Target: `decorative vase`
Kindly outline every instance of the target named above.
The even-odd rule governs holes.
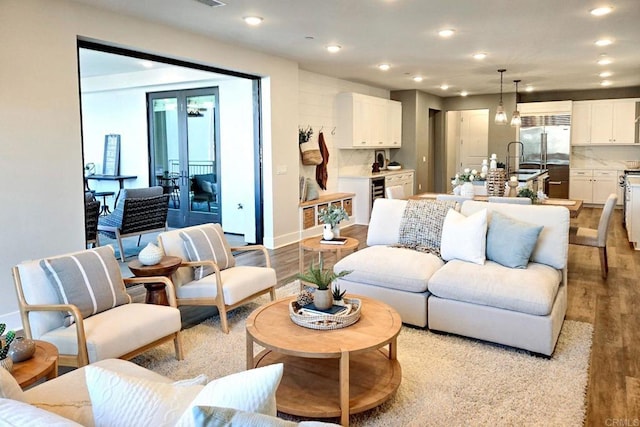
[[[340,228],[339,224],[335,224],[332,229],[334,239],[336,237],[340,237]]]
[[[152,243],[148,243],[148,245],[139,253],[138,258],[141,264],[146,265],[154,265],[159,263],[163,256],[163,251],[157,246]]]
[[[334,234],[332,230],[332,228],[330,224],[324,224],[323,229],[323,233],[322,235],[324,240],[331,240],[334,238]]]
[[[9,372],[12,372],[13,366],[13,362],[11,358],[7,357],[5,358],[0,360],[0,367],[4,368],[5,369]]]
[[[30,339],[22,337],[16,337],[14,341],[11,343],[8,355],[11,360],[16,363],[21,362],[30,358],[33,356],[36,350],[36,346],[34,341]]]
[[[327,289],[323,290],[316,289],[314,293],[314,304],[317,309],[321,310],[325,310],[330,308],[333,304],[333,297],[331,289]]]
[[[463,197],[469,198],[473,198],[475,194],[475,190],[473,184],[470,182],[464,182],[461,187],[460,194]]]
[[[457,196],[459,196],[461,191],[461,185],[456,185],[453,189],[453,194]]]

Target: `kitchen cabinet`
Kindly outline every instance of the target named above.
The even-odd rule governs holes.
[[[415,172],[412,170],[401,170],[399,171],[384,171],[379,173],[357,176],[340,176],[338,179],[338,185],[339,191],[355,193],[354,204],[354,211],[355,223],[366,225],[369,223],[371,210],[375,199],[384,197],[384,188],[388,185],[403,185],[406,196],[413,195],[414,177]]]
[[[580,101],[573,103],[572,118],[572,145],[586,145],[615,144],[622,145],[635,143],[635,116],[637,99],[616,99],[614,100]]]
[[[632,243],[635,250],[640,250],[640,177],[628,177],[630,186],[628,205],[627,205],[625,222],[628,236],[628,240]]]
[[[354,193],[333,193],[331,194],[323,194],[318,199],[302,202],[299,206],[300,236],[301,239],[321,234],[323,225],[319,218],[319,211],[331,205],[335,205],[342,206],[349,216],[349,219],[341,222],[339,226],[343,227],[354,223],[353,212],[353,205]]]
[[[354,93],[342,93],[337,96],[337,120],[336,139],[338,148],[401,148],[402,116],[402,106],[400,102]]]
[[[584,203],[603,204],[611,193],[619,194],[618,173],[616,170],[571,169],[570,176],[570,198],[583,200]],[[619,197],[618,204],[622,203]]]

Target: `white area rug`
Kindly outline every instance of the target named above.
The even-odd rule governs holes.
[[[435,334],[425,330],[403,327],[398,339],[398,358],[402,366],[403,378],[399,390],[391,400],[377,408],[351,417],[352,426],[504,425],[582,425],[585,413],[585,400],[593,325],[566,320],[552,360],[529,355],[524,352],[454,336]],[[176,380],[193,377],[203,372],[213,379],[245,369],[245,318],[259,305],[255,303],[232,311],[229,316],[230,333],[226,335],[221,332],[217,315],[182,333],[187,358],[180,362],[174,359],[173,344],[167,344],[134,359],[139,364]],[[296,293],[298,284],[291,284],[277,290],[279,296]],[[258,302],[267,302],[269,298],[265,297]]]

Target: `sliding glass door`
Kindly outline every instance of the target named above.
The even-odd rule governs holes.
[[[221,190],[219,126],[219,99],[217,87],[186,90],[148,93],[148,113],[151,161],[150,169],[151,182],[163,187],[165,193],[170,194],[170,206],[168,220],[170,227],[181,227],[209,222],[221,223]]]

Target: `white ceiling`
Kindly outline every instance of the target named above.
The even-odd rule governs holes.
[[[520,91],[529,83],[538,91],[592,89],[601,88],[598,74],[606,69],[613,72],[611,88],[640,86],[640,0],[603,0],[615,9],[605,17],[593,17],[588,10],[603,4],[595,0],[264,0],[224,0],[226,6],[210,7],[193,0],[75,0],[80,2],[199,33],[296,61],[301,69],[391,90],[418,89],[441,96],[457,96],[463,89],[473,95],[499,92],[499,68],[506,68],[504,92],[514,92],[513,79],[521,79]],[[259,27],[249,27],[241,19],[249,14],[265,18]],[[456,34],[449,39],[439,38],[437,30],[454,27]],[[595,64],[600,54],[609,55],[614,63],[605,67]],[[597,47],[593,42],[606,37],[616,41],[610,47]],[[325,46],[333,43],[341,45],[343,50],[336,54],[326,53]],[[485,51],[489,56],[483,61],[474,60],[471,54]],[[393,67],[384,73],[375,67],[384,61]],[[416,74],[425,77],[421,84],[411,80]],[[450,89],[444,92],[438,86],[447,83]]]

